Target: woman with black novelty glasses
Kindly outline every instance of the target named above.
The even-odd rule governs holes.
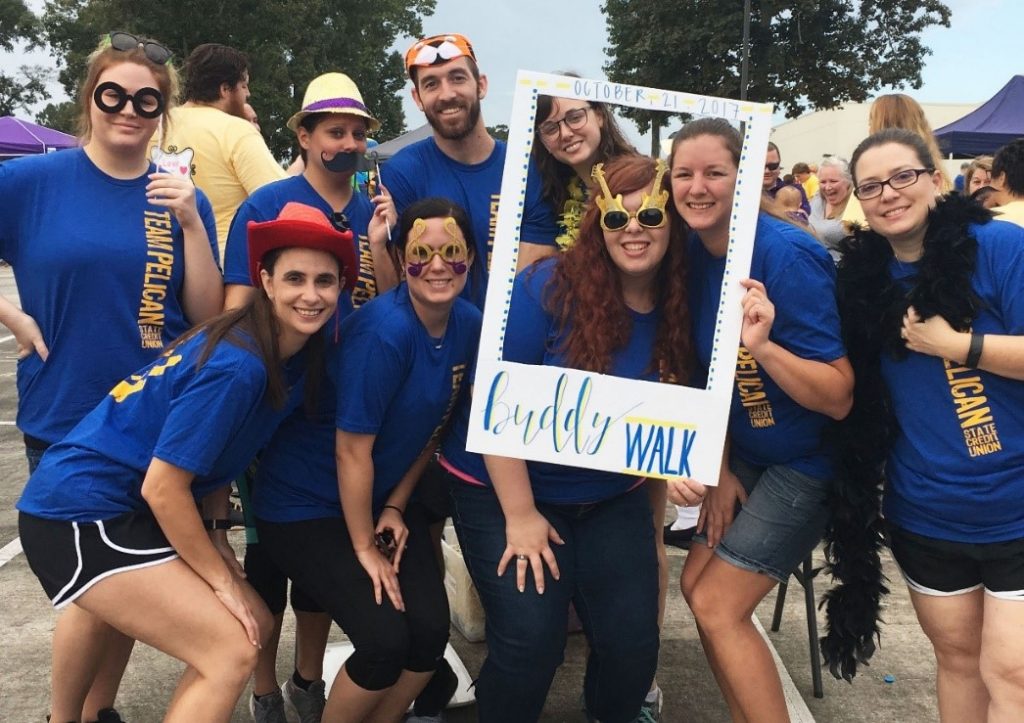
[[[223,299],[211,206],[187,178],[157,172],[146,156],[149,140],[176,96],[177,79],[168,50],[154,41],[141,41],[125,33],[111,33],[91,56],[79,99],[82,148],[11,161],[0,166],[0,197],[4,197],[4,211],[0,216],[0,255],[11,263],[20,294],[21,310],[0,296],[0,321],[12,331],[18,343],[18,426],[24,436],[30,472],[35,468],[47,447],[63,438],[121,378],[157,358],[165,344],[220,311]],[[114,633],[82,713],[83,720],[96,720],[100,709],[111,707],[132,641]],[[55,639],[71,641],[94,623],[86,612],[75,609],[60,617]],[[54,679],[60,679],[62,660],[54,659]]]

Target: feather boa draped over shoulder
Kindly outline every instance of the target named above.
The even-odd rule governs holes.
[[[880,561],[883,534],[880,504],[885,461],[898,430],[880,370],[881,354],[903,359],[907,353],[899,332],[908,307],[913,306],[923,320],[939,314],[956,330],[966,331],[979,312],[981,302],[970,287],[976,261],[977,241],[969,232],[970,223],[986,223],[993,215],[976,203],[953,193],[941,199],[930,213],[918,273],[909,289],[893,280],[890,268],[894,253],[886,238],[868,229],[859,229],[841,242],[837,289],[844,341],[855,374],[854,403],[847,418],[831,426],[827,435],[837,455],[836,483],[832,501],[832,516],[825,537],[826,570],[840,583],[825,594],[822,604],[826,608],[827,634],[820,640],[823,657],[834,677],[852,680],[859,664],[867,664],[877,645],[880,599],[888,592]]]

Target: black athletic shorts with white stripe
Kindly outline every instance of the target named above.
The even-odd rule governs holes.
[[[38,578],[55,608],[59,609],[72,602],[97,582],[117,573],[160,564],[179,557],[170,545],[149,508],[126,513],[108,520],[92,522],[74,522],[43,519],[23,512],[19,513],[19,533],[23,549],[32,571]]]

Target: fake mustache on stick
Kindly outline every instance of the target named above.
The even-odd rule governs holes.
[[[329,159],[325,153],[321,152],[321,161],[326,170],[335,173],[343,173],[366,172],[374,169],[377,161],[377,155],[375,151],[368,154],[362,154],[355,152],[339,152]]]

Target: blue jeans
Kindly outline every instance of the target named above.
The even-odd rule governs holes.
[[[529,572],[525,592],[517,592],[514,563],[501,578],[495,572],[506,546],[505,519],[496,495],[491,489],[473,486],[452,478],[453,517],[463,553],[485,610],[488,653],[475,687],[481,723],[536,721],[540,717],[553,677],[564,658],[569,602],[573,601],[591,647],[583,686],[588,714],[604,723],[623,723],[635,719],[656,672],[659,645],[658,610],[658,567],[651,510],[647,490],[642,486],[617,497],[594,504],[557,505],[538,503],[537,507],[566,543],[552,546],[562,576],[557,582],[547,576],[544,595],[538,595]]]

